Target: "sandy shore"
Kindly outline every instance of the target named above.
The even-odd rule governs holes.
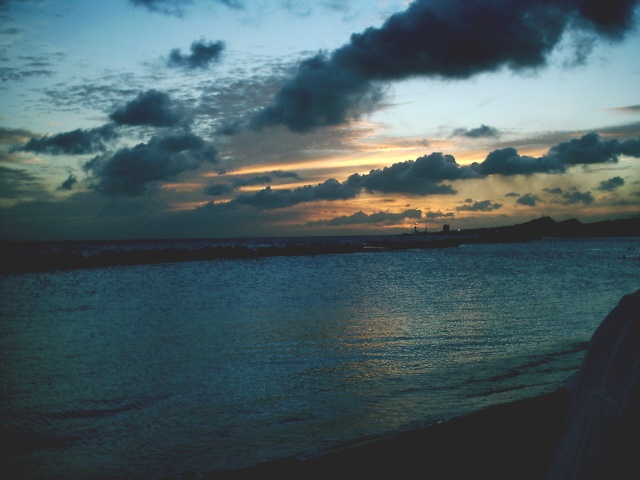
[[[213,479],[276,478],[330,478],[335,475],[344,478],[353,475],[359,478],[387,476],[391,478],[411,478],[417,476],[436,479],[463,478],[540,479],[544,478],[555,447],[560,437],[568,410],[570,395],[568,391],[561,389],[553,393],[489,408],[431,426],[307,459],[290,458],[240,470],[207,473],[199,478]]]

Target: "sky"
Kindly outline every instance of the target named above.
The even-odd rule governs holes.
[[[453,230],[521,223],[547,214],[558,221],[574,218],[586,223],[607,219],[636,217],[640,212],[640,3],[635,0],[314,0],[0,0],[0,240],[74,240],[388,234],[441,230],[445,223]]]

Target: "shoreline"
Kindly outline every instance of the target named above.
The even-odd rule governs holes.
[[[310,475],[322,476],[339,475],[387,475],[397,478],[409,477],[423,472],[434,478],[457,478],[478,477],[484,474],[491,478],[543,479],[548,470],[555,448],[561,437],[569,407],[571,394],[563,387],[551,393],[493,406],[421,428],[327,452],[308,458],[291,457],[240,469],[209,472],[201,474],[202,480],[265,478],[272,475],[282,479],[304,478]]]

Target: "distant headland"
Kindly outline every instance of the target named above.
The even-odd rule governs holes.
[[[523,241],[546,237],[565,238],[628,237],[640,236],[640,217],[625,219],[608,220],[591,223],[582,223],[577,218],[558,222],[548,216],[543,216],[524,223],[507,226],[479,228],[451,231],[446,224],[441,232],[414,231],[414,233],[404,235],[439,235],[473,237],[478,241]]]

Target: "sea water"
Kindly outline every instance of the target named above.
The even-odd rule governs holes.
[[[578,367],[591,334],[622,296],[640,288],[640,238],[605,239],[546,239],[522,243],[464,244],[456,248],[392,251],[376,250],[361,253],[122,266],[95,269],[0,275],[0,407],[3,447],[1,471],[32,479],[159,478],[190,472],[206,472],[243,467],[290,456],[311,456],[331,449],[422,426],[493,405],[553,391]],[[94,244],[93,249],[114,247]]]

